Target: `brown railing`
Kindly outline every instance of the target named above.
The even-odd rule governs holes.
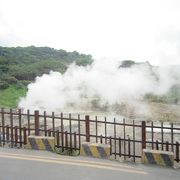
[[[30,111],[24,112],[20,110],[6,110],[1,107],[0,114],[0,145],[7,145],[13,147],[21,147],[26,143],[28,135],[54,136],[56,140],[56,148],[62,151],[67,150],[73,151],[74,150],[80,150],[81,143],[85,141],[92,142],[109,144],[111,148],[111,154],[115,159],[120,158],[127,160],[136,161],[141,158],[143,148],[171,151],[173,151],[175,155],[174,159],[178,162],[180,161],[179,154],[180,128],[177,124],[160,122],[162,123],[149,122],[125,121],[125,119],[115,119],[111,120],[106,117],[102,118],[95,116],[95,118],[91,118],[87,115],[83,116],[71,114],[55,114],[54,112],[49,116],[45,111],[42,114],[37,111],[30,113]]]

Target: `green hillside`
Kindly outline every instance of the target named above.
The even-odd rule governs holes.
[[[16,107],[18,99],[26,93],[26,88],[28,84],[34,80],[36,76],[40,76],[45,73],[49,73],[50,70],[57,71],[64,73],[69,65],[74,62],[78,65],[86,66],[87,64],[91,64],[93,60],[91,55],[81,54],[75,51],[73,52],[68,52],[64,50],[57,50],[52,48],[46,47],[39,47],[31,46],[29,47],[11,47],[13,48],[5,47],[0,47],[0,106],[7,107]]]

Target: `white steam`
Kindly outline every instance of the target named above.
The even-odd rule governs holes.
[[[103,60],[96,60],[92,65],[85,67],[77,66],[73,64],[69,67],[65,74],[62,74],[58,72],[51,72],[40,77],[37,77],[34,83],[31,83],[28,87],[28,91],[26,97],[21,99],[19,106],[20,108],[35,110],[35,109],[53,111],[80,111],[96,109],[101,108],[106,109],[116,104],[121,104],[125,102],[136,102],[143,99],[143,96],[147,93],[159,94],[163,94],[167,92],[172,85],[176,83],[177,79],[176,74],[172,74],[171,68],[152,68],[148,63],[144,63],[137,65],[135,65],[130,68],[118,68],[122,64],[118,61]]]

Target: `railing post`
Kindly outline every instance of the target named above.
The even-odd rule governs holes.
[[[4,108],[1,108],[1,110],[2,118],[1,116],[2,122],[2,131],[3,141],[3,145],[5,145],[5,121],[4,112]]]
[[[179,144],[180,143],[176,142],[176,160],[179,164],[180,159],[179,156]]]
[[[35,112],[34,110],[35,124],[35,135],[38,136],[39,136],[39,112],[37,109]]]
[[[27,130],[25,126],[23,129],[24,142],[24,145],[27,144]]]
[[[18,130],[16,125],[15,127],[15,145],[17,148],[18,138]]]
[[[144,121],[142,121],[142,149],[145,149],[146,147],[146,122]]]
[[[159,143],[157,139],[156,142],[156,150],[159,150]]]
[[[18,110],[19,118],[19,128],[18,126],[19,130],[19,137],[20,143],[20,147],[22,147],[22,127],[21,129],[22,125],[22,116],[21,109]]]
[[[86,115],[85,118],[85,123],[86,137],[86,142],[90,142],[90,126],[89,115]]]

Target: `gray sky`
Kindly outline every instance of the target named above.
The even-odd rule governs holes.
[[[108,58],[131,59],[138,61],[149,61],[153,64],[180,64],[180,0],[0,0],[0,46],[26,46],[30,45],[41,46],[48,46],[69,51],[78,51],[82,53],[92,54],[94,58]]]

